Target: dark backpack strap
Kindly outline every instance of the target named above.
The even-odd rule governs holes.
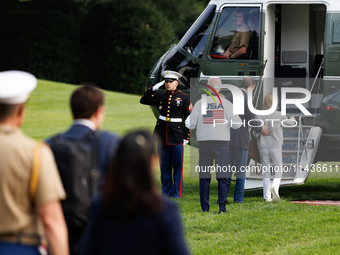
[[[92,194],[91,193],[92,197],[93,198],[97,191],[99,182],[101,178],[101,173],[98,168],[98,139],[100,135],[100,131],[92,131],[84,136],[81,140],[91,145],[91,165],[90,178],[90,182]]]
[[[59,142],[63,140],[62,135],[61,133],[60,133],[56,135],[51,138],[51,144],[54,145]]]

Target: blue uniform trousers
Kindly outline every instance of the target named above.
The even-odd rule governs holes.
[[[211,171],[207,171],[209,167],[214,166],[213,171],[216,172],[216,178],[218,182],[218,191],[219,207],[219,211],[226,212],[227,189],[228,185],[227,176],[227,169],[229,162],[229,142],[225,142],[221,143],[215,141],[206,143],[204,142],[199,142],[199,161],[200,171],[199,175],[200,199],[202,211],[209,211],[210,206],[209,203],[209,199],[211,176]],[[215,165],[213,164],[215,159]]]
[[[164,197],[182,198],[183,176],[183,149],[183,144],[175,145],[169,145],[159,144],[159,151],[161,160],[160,167],[161,173],[162,193]]]
[[[36,246],[30,245],[26,245],[14,243],[4,242],[0,242],[0,255],[39,255],[38,247]]]

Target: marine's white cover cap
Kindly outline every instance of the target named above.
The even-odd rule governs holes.
[[[26,102],[28,98],[30,93],[34,90],[37,85],[37,81],[36,77],[29,73],[22,71],[16,71],[6,71],[0,72],[0,103],[5,104],[18,104]]]
[[[167,80],[177,80],[183,76],[179,73],[174,71],[166,70],[161,73],[161,74],[167,82]]]

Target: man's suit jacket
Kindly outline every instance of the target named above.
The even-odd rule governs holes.
[[[157,106],[160,115],[164,117],[173,118],[186,119],[190,114],[191,110],[190,97],[178,90],[170,91],[154,91],[150,87],[143,95],[140,100],[140,103],[147,105]],[[166,145],[174,145],[183,144],[183,139],[190,140],[190,130],[184,126],[182,122],[171,122],[159,119],[158,118],[155,128],[154,132],[158,134],[161,140],[160,143]]]
[[[250,120],[256,119],[255,114],[251,112],[248,106],[248,96],[246,92],[242,89],[243,94],[244,98],[244,115],[240,115],[238,116],[242,119],[242,123],[244,121],[245,125],[241,124],[243,125],[238,129],[231,129],[230,134],[230,145],[246,150],[249,150],[250,140],[250,138],[248,122]],[[230,94],[227,94],[226,99],[233,103],[233,100],[232,93],[228,93]],[[257,132],[261,132],[262,128],[263,127],[253,127]],[[254,121],[250,124],[254,126],[259,126],[259,122]]]

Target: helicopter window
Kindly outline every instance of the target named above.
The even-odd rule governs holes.
[[[260,13],[260,7],[225,7],[221,13],[211,45],[210,56],[212,59],[223,60],[247,59],[258,60],[258,56]]]
[[[207,42],[208,35],[211,30],[213,17],[215,16],[216,5],[209,5],[198,19],[187,33],[179,43],[180,48],[181,47],[197,58],[201,58],[202,54]]]
[[[340,42],[340,23],[338,22],[334,22],[334,26],[333,37],[333,42],[338,43]]]

